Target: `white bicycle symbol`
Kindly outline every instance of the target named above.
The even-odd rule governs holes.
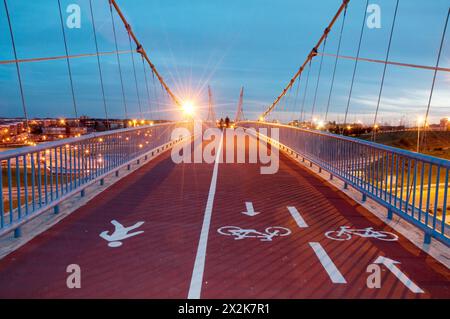
[[[384,241],[398,241],[398,235],[389,232],[383,231],[376,231],[371,227],[363,229],[352,229],[347,226],[341,226],[339,230],[326,232],[325,235],[329,239],[341,241],[350,240],[353,235],[359,236],[363,238],[375,238]]]
[[[235,226],[225,226],[218,229],[218,233],[228,236],[233,236],[235,240],[241,240],[247,238],[258,238],[262,241],[272,241],[273,238],[278,236],[282,237],[283,236],[287,236],[291,234],[291,230],[283,227],[277,226],[269,227],[265,229],[265,232],[260,232],[254,229],[245,229]]]

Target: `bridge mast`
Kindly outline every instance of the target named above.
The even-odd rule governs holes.
[[[238,104],[238,107],[235,119],[235,122],[238,122],[244,120],[243,106],[244,88],[243,86],[241,89],[240,96]]]
[[[214,109],[212,93],[211,87],[209,85],[208,88],[208,111],[207,122],[212,122],[213,124],[216,120],[216,115]]]

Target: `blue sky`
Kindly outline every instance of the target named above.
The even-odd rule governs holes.
[[[198,113],[206,116],[207,86],[212,86],[217,114],[234,116],[241,86],[245,87],[244,110],[248,118],[255,118],[272,102],[296,71],[341,3],[341,0],[308,1],[304,0],[117,0],[158,70],[180,99],[193,99],[200,108]],[[446,16],[450,5],[448,0],[401,0],[391,51],[391,60],[417,64],[434,65]],[[56,0],[8,0],[19,58],[64,55],[64,50]],[[27,108],[30,116],[74,116],[65,60],[48,62],[25,63],[21,65]],[[380,122],[413,121],[417,116],[425,113],[433,72],[389,66],[379,114]],[[96,57],[72,59],[75,86],[79,115],[104,116]],[[372,121],[381,80],[383,65],[360,62],[348,115],[350,120]],[[370,0],[381,7],[382,29],[365,29],[361,57],[384,59],[395,4],[395,0]],[[72,3],[80,4],[83,23],[81,29],[66,29],[70,54],[91,53],[95,51],[88,0],[62,0],[63,8]],[[14,65],[0,65],[0,116],[22,116],[22,111]],[[115,56],[100,57],[104,74],[108,113],[112,117],[124,117],[124,112]],[[353,61],[339,60],[336,81],[331,103],[330,119],[343,119],[353,70]],[[148,105],[142,63],[139,56],[135,56],[142,109],[147,117],[174,118],[178,114],[162,94],[155,99],[151,85],[150,109]],[[355,55],[365,4],[364,0],[351,0],[342,45],[342,55]],[[115,50],[107,0],[93,0],[100,51]],[[434,121],[450,114],[450,75],[441,71],[438,75],[430,116]],[[130,54],[123,54],[121,58],[124,75],[128,109],[131,116],[139,117],[139,109]],[[316,117],[323,117],[329,92],[334,58],[325,57],[316,106]],[[290,99],[282,101],[274,117],[286,120],[298,118],[304,93],[305,76],[302,81],[299,98],[295,104],[295,90],[290,95]],[[3,4],[0,8],[0,60],[8,60],[13,58]],[[310,114],[317,80],[319,58],[315,58],[311,72],[310,83],[305,100],[305,114]],[[450,68],[450,29],[447,34],[440,66]],[[120,50],[128,50],[128,39],[122,24],[116,17]],[[326,52],[335,53],[340,19],[328,38]]]

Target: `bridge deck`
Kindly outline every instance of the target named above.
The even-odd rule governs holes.
[[[376,230],[396,233],[362,207],[285,156],[280,154],[280,167],[277,175],[261,175],[257,164],[219,164],[215,193],[209,191],[215,164],[174,164],[168,152],[117,183],[51,229],[0,261],[0,297],[23,298],[132,298],[186,298],[196,288],[191,285],[196,255],[202,265],[201,250],[206,249],[205,268],[196,267],[196,277],[203,274],[200,289],[202,298],[411,298],[450,297],[450,271],[398,234],[400,240],[391,242],[353,235],[350,240],[338,241],[325,237],[325,233],[346,225],[359,229],[372,227]],[[115,219],[127,227],[141,221],[146,222],[137,229],[145,233],[123,240],[123,246],[112,248],[99,234],[106,230],[112,231],[113,227],[110,222]],[[381,265],[381,289],[369,289],[365,283],[369,274],[365,271],[380,255],[399,262],[389,269],[387,265]],[[245,238],[237,240],[236,228],[253,229],[262,233],[269,227],[281,227],[289,229],[291,233],[285,236],[274,236],[271,241],[263,238]],[[68,289],[66,266],[77,263],[81,268],[81,289]],[[210,225],[204,223],[208,195],[214,196]],[[245,202],[251,202],[258,215],[250,216],[241,213],[247,211]],[[228,236],[217,231],[224,226],[235,226]],[[199,238],[203,228],[203,235],[208,234],[206,246],[199,245]],[[413,293],[415,287],[422,289],[425,293]],[[408,277],[412,282],[399,280]]]

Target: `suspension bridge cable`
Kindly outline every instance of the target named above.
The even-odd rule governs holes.
[[[347,122],[347,120],[348,112],[352,95],[353,91],[354,83],[355,78],[358,64],[358,60],[356,60],[355,63],[352,78],[349,94],[346,109],[344,120],[344,127]],[[367,14],[367,9],[369,4],[369,0],[367,0],[364,9],[364,15],[361,30],[360,35],[357,52],[357,58],[359,58],[360,54],[362,41],[364,32]]]
[[[155,100],[156,109],[156,113],[159,117],[160,114],[159,101],[157,93],[155,77],[153,70],[152,71],[152,78],[153,88]]]
[[[76,58],[87,57],[104,56],[116,54],[127,54],[131,52],[128,50],[123,50],[121,51],[107,51],[96,53],[89,53],[69,55],[56,56],[50,57],[28,58],[21,59],[5,60],[0,61],[0,65],[5,65],[9,64],[22,63],[37,62],[57,60],[70,59]]]
[[[425,118],[423,125],[425,129],[428,121],[428,120],[430,108],[433,96],[436,81],[437,73],[437,67],[439,66],[442,52],[446,34],[447,29],[450,15],[450,7],[449,9],[444,27],[439,49],[438,54],[436,65],[436,68],[434,72],[433,78],[432,85],[428,102]]]
[[[136,91],[137,95],[139,110],[140,116],[142,120],[143,117],[141,103],[138,85],[138,83],[136,69],[134,56],[134,52],[133,51],[130,53],[132,61],[133,71],[135,82]],[[130,49],[131,50],[132,50],[132,46],[131,37],[129,33],[128,34]]]
[[[97,56],[97,62],[98,68],[102,95],[105,114],[106,120],[107,129],[109,129],[109,121],[107,108],[105,92],[104,87],[103,76],[101,67],[100,58],[98,54],[99,52],[97,37],[97,35],[95,23],[93,9],[92,4],[92,0],[89,0],[91,18],[92,22],[93,32],[95,45]]]
[[[318,56],[322,56],[334,57],[338,59],[356,60],[361,61],[381,64],[385,64],[404,67],[413,68],[436,71],[445,72],[450,72],[450,68],[440,67],[422,65],[406,63],[399,62],[393,61],[388,61],[376,59],[368,58],[363,58],[361,57],[357,58],[352,56],[332,54],[330,53],[318,53]]]
[[[334,66],[332,78],[329,95],[328,98],[326,112],[324,121],[327,122],[329,109],[330,107],[331,99],[334,86],[334,83],[337,69],[338,59],[337,57],[336,58]],[[344,28],[347,14],[347,10],[348,8],[346,5],[343,15],[342,23],[341,27],[340,32],[338,43],[336,56],[340,55],[341,46],[343,35]]]
[[[311,114],[311,122],[313,121],[314,113],[316,105],[318,90],[320,82],[321,75],[323,63],[323,56],[321,56],[319,67],[317,82],[316,84],[314,97],[313,102],[313,104]],[[326,36],[323,46],[322,51],[325,52],[326,48],[327,38]]]
[[[337,20],[346,7],[350,0],[343,0],[341,5],[329,24],[316,44],[312,49],[303,63],[295,75],[293,76],[288,85],[284,88],[282,92],[275,100],[266,110],[260,117],[264,118],[274,109],[281,99],[287,92],[288,90],[303,71],[308,64],[317,54],[318,49],[329,33]]]
[[[61,7],[61,1],[59,0],[57,1],[58,5],[58,9],[60,20],[61,27],[63,38],[64,46],[65,50],[67,67],[68,71],[68,75],[70,84],[72,99],[73,106],[74,110],[75,118],[78,118],[77,106],[75,94],[73,81],[72,72],[69,56],[68,48],[66,34],[64,24]]]
[[[117,60],[119,73],[121,88],[122,97],[124,108],[125,114],[125,118],[128,119],[128,113],[126,100],[124,86],[122,70],[118,47],[117,35],[114,18],[113,12],[113,8],[111,2],[109,2],[110,8],[110,13],[113,33]]]
[[[16,62],[15,65],[16,65],[16,69],[21,98],[22,106],[24,114],[25,120],[26,129],[28,130],[28,117],[27,110],[24,93],[22,81],[20,68],[19,63]],[[11,21],[9,12],[7,2],[8,1],[4,0],[4,5],[7,19],[8,23],[10,36],[12,45],[13,52],[15,60],[18,60],[17,56],[17,52],[15,43],[14,34]]]
[[[303,124],[304,120],[304,109],[307,92],[309,83],[310,74],[312,66],[312,61],[311,59],[308,65],[308,68],[307,77],[305,85],[305,89],[303,97],[301,112],[301,121]]]
[[[170,97],[176,104],[176,105],[181,106],[181,102],[170,89],[149,58],[148,55],[136,36],[133,31],[130,25],[123,14],[120,8],[117,4],[116,0],[109,0],[114,7],[119,16],[123,22],[125,27],[137,46],[139,54],[142,54],[152,70],[152,71],[156,77]]]
[[[378,98],[377,105],[374,117],[374,121],[373,126],[375,128],[377,121],[380,103],[383,90],[387,68],[387,63],[385,63],[382,76],[380,88]],[[398,10],[399,4],[399,0],[397,0],[396,3],[392,25],[391,27],[389,40],[385,61],[387,62],[389,59],[392,41]],[[375,132],[376,130],[374,128],[373,133],[373,140],[375,140]]]
[[[148,79],[146,70],[145,65],[145,61],[143,56],[141,56],[143,69],[145,79],[145,83],[147,95],[148,101],[149,116],[150,118],[151,112],[151,101],[149,89],[148,83]]]
[[[293,111],[292,120],[293,121],[295,117],[295,111],[297,108],[297,103],[299,94],[300,84],[302,76],[303,75],[300,75],[297,80],[297,84],[295,96],[294,101]]]

